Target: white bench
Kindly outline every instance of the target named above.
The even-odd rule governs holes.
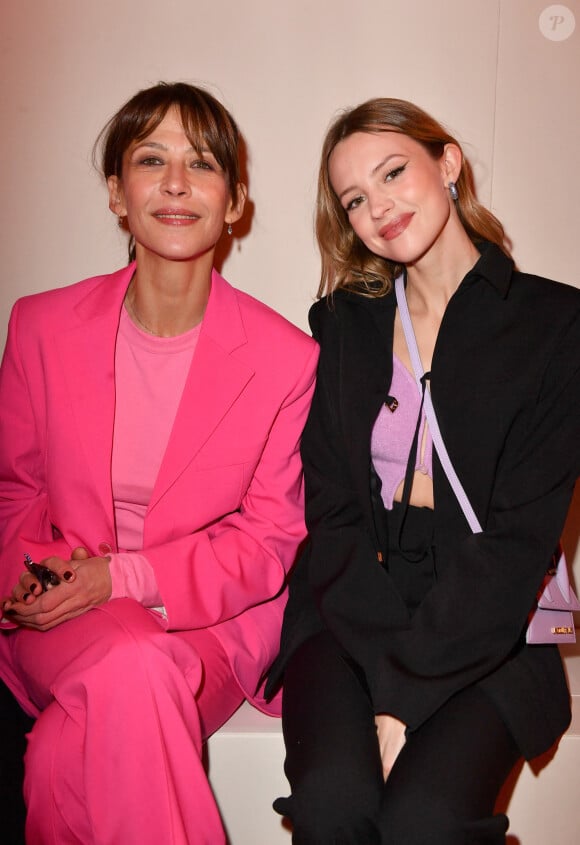
[[[291,845],[291,835],[270,805],[275,798],[290,793],[283,771],[284,749],[280,720],[263,715],[246,704],[208,742],[209,769],[210,779],[229,835],[230,845]],[[503,799],[510,817],[509,845],[578,845],[580,841],[580,649],[578,645],[564,648],[573,701],[573,718],[571,726],[561,742],[555,757],[537,776],[526,764],[521,773],[510,797],[508,789]]]

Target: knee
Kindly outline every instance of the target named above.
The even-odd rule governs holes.
[[[148,618],[147,611],[136,603],[128,600],[118,600],[95,608],[85,614],[79,627],[80,631],[76,652],[63,674],[65,678],[78,677],[90,679],[92,673],[100,675],[102,670],[107,669],[103,681],[108,677],[116,684],[127,679],[141,662],[141,654],[147,655],[147,659],[155,659],[148,654],[155,651],[156,638],[163,633],[161,628]],[[82,638],[86,630],[87,636]]]
[[[288,817],[292,824],[294,845],[380,845],[380,836],[376,821],[378,802],[369,792],[356,783],[351,783],[343,789],[332,783],[332,777],[327,774],[313,774],[294,790],[290,798],[278,799],[273,806],[277,812]]]
[[[85,615],[88,629],[86,637],[80,636],[75,654],[59,677],[55,687],[56,697],[63,701],[67,690],[77,696],[95,689],[100,697],[108,690],[116,690],[122,695],[132,689],[155,689],[161,686],[172,686],[171,679],[185,679],[190,689],[197,690],[201,679],[201,662],[196,652],[179,639],[166,632],[150,612],[135,601],[122,599],[94,608]]]

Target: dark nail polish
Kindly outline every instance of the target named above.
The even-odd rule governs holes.
[[[30,593],[35,594],[38,588],[38,586],[36,583],[32,583],[30,587]]]
[[[4,609],[2,612],[4,616],[10,615],[14,615],[16,611],[12,608],[8,608],[10,609]]]
[[[30,593],[28,592],[23,595],[22,601],[26,601],[30,596]]]
[[[63,574],[63,578],[65,581],[69,581],[72,579],[73,575],[74,574],[70,571],[65,571]]]

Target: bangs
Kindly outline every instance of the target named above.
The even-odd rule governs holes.
[[[241,180],[240,172],[239,151],[241,141],[238,127],[227,109],[205,90],[183,83],[161,84],[140,92],[125,104],[106,126],[97,141],[103,140],[102,171],[106,178],[111,175],[122,176],[123,153],[134,143],[142,141],[157,128],[171,108],[178,109],[186,137],[199,155],[205,150],[209,150],[225,174],[231,196],[237,201],[238,185]]]

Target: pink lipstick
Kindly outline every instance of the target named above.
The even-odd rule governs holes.
[[[405,231],[412,219],[414,213],[405,213],[395,218],[379,230],[379,236],[388,241],[393,240]]]

